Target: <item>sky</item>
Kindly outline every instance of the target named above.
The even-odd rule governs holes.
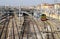
[[[5,6],[3,5],[12,6],[25,6],[36,5],[43,3],[51,3],[60,2],[60,0],[0,0],[0,6]]]

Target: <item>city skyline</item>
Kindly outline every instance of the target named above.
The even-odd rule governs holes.
[[[0,6],[5,6],[3,5],[12,6],[27,6],[36,5],[44,3],[51,3],[49,4],[58,3],[56,2],[60,3],[60,0],[0,0]]]

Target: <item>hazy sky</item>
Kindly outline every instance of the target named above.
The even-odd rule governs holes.
[[[57,1],[55,0],[0,0],[0,5],[10,5],[14,6],[23,5],[27,6],[26,5],[30,6],[31,5],[35,5],[43,3],[54,3],[54,1]],[[57,0],[58,1],[56,2],[60,2],[60,0]]]

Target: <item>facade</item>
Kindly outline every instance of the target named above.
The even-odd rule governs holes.
[[[55,3],[57,4],[54,4],[55,9],[59,9],[60,7],[60,3]]]
[[[56,3],[55,5],[54,3],[54,6],[56,14],[56,18],[59,19],[60,19],[60,3]]]
[[[36,6],[36,9],[39,10],[41,9],[41,5],[40,4]]]
[[[51,16],[49,15],[53,13],[54,5],[55,4],[49,4],[45,3],[41,5],[41,8],[44,10],[42,12],[48,16]]]

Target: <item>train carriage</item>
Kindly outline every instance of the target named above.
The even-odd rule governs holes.
[[[47,19],[45,14],[42,14],[41,17],[41,21],[44,21],[49,20]]]

